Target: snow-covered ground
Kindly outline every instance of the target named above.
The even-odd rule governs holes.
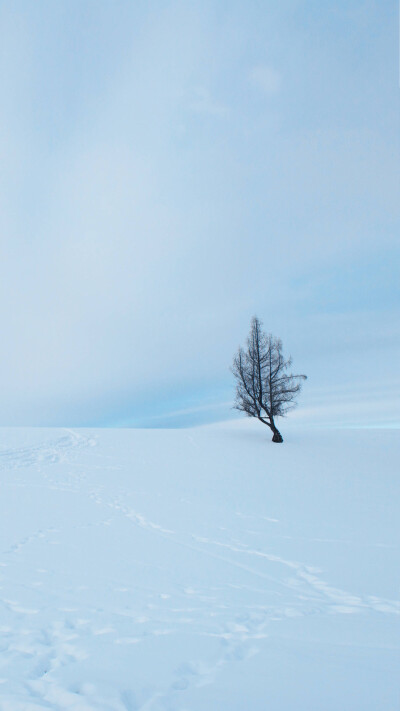
[[[1,530],[0,561],[0,711],[38,711],[44,709],[86,711],[394,711],[399,708],[399,490],[400,432],[395,430],[303,430],[284,422],[284,445],[271,444],[269,431],[256,422],[238,422],[184,430],[108,430],[2,429],[0,435]]]

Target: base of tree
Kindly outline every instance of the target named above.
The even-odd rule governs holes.
[[[283,442],[283,438],[279,431],[275,431],[272,438],[272,442],[278,443],[282,443]]]

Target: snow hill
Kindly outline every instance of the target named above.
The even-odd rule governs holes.
[[[269,431],[251,420],[184,430],[105,430],[3,429],[0,433],[1,532],[0,559],[0,711],[292,711],[397,711],[399,692],[399,528],[398,503],[400,438],[398,430],[303,431],[284,422],[284,445],[271,444]]]

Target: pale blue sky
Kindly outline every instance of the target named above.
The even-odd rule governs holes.
[[[399,423],[400,341],[399,310],[399,154],[398,2],[294,0],[280,1],[185,1],[23,0],[0,5],[0,68],[1,78],[0,153],[1,300],[2,346],[0,350],[0,424],[114,425],[127,424],[166,426],[208,421],[232,416],[233,384],[229,368],[235,349],[246,337],[251,316],[256,312],[268,331],[280,336],[297,369],[309,375],[296,417],[305,422],[368,424]]]

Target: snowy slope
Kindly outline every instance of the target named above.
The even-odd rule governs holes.
[[[1,534],[0,543],[0,711],[38,711],[44,709],[90,711],[396,711],[399,698],[399,541],[398,496],[400,440],[399,431],[305,431],[284,426],[285,444],[272,445],[267,429],[248,421],[186,430],[112,430],[4,429],[0,431]]]

